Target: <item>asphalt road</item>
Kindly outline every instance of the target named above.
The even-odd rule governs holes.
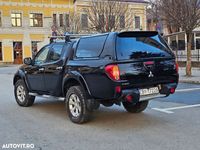
[[[200,85],[186,84],[179,84],[177,93],[167,98],[151,101],[149,106],[142,114],[129,114],[122,107],[116,106],[109,108],[102,107],[93,114],[94,118],[91,122],[81,125],[74,124],[68,119],[63,102],[50,99],[37,98],[34,105],[32,107],[26,108],[19,107],[16,103],[14,98],[13,91],[12,80],[16,67],[10,68],[0,68],[0,148],[2,148],[3,144],[34,144],[36,150],[113,150],[180,150],[199,150],[200,148],[199,142],[200,136],[200,107],[197,105],[200,104]],[[155,110],[154,108],[163,109],[174,108],[172,113],[167,113]],[[183,106],[192,106],[191,108],[180,108]]]

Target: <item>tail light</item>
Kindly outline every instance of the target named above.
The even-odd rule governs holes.
[[[177,61],[175,65],[177,66],[175,66],[176,68],[176,72],[179,73],[179,67]]]
[[[109,77],[112,79],[117,81],[120,80],[120,71],[118,65],[109,65],[105,67],[105,70]]]

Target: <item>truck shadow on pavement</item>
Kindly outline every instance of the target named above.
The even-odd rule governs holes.
[[[142,113],[136,114],[132,114],[125,111],[122,106],[115,106],[107,108],[101,105],[100,109],[93,112],[91,121],[87,123],[83,124],[83,126],[89,127],[93,126],[102,128],[103,126],[107,129],[122,129],[136,128],[140,129],[148,127],[156,126],[160,126],[162,124],[169,123],[169,120],[165,119],[162,114],[160,114],[153,112],[148,108],[147,109],[147,110]],[[55,117],[61,121],[60,123],[69,124],[73,124],[68,117],[66,111],[65,107],[65,103],[61,101],[51,100],[43,99],[45,100],[38,100],[37,98],[35,103],[32,107],[32,111],[36,111],[39,113],[44,113],[50,116],[49,119],[52,119],[52,122],[55,118]]]

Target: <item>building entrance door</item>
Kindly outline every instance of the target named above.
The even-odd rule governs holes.
[[[14,60],[14,64],[22,64],[23,62],[22,58],[23,60],[23,55],[22,42],[13,42],[13,50]]]

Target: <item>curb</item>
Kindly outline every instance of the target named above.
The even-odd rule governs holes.
[[[200,84],[200,81],[188,80],[179,80],[180,83],[185,83],[196,84]]]
[[[21,65],[0,65],[0,68],[4,68],[15,67],[19,67]]]

